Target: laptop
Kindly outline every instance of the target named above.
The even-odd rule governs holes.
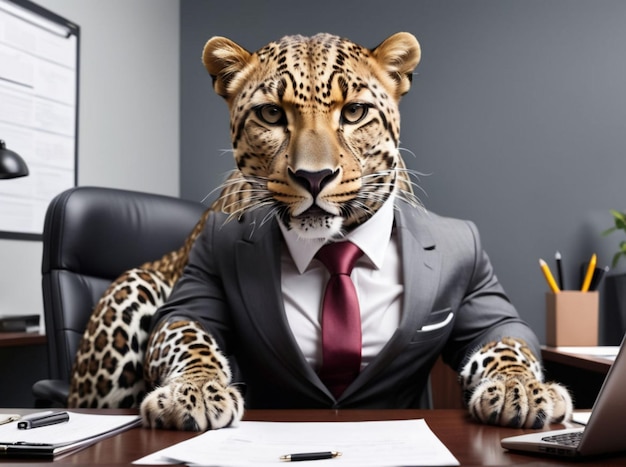
[[[538,432],[505,438],[500,441],[503,448],[518,452],[531,452],[566,457],[580,457],[609,454],[626,450],[626,437],[624,433],[626,425],[626,335],[620,346],[619,352],[606,377],[595,402],[588,422],[585,427]]]

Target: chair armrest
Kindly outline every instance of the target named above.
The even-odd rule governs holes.
[[[69,384],[67,381],[61,380],[46,379],[35,382],[32,387],[32,391],[35,398],[35,405],[38,408],[53,407],[67,407],[67,401],[69,393]]]

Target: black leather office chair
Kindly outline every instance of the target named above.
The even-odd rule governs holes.
[[[202,204],[171,197],[116,189],[92,187],[79,187],[65,191],[52,200],[46,214],[43,237],[42,281],[50,379],[36,382],[33,387],[37,407],[65,406],[68,395],[72,364],[87,322],[95,305],[110,283],[126,270],[160,258],[163,254],[180,248],[206,208]]]

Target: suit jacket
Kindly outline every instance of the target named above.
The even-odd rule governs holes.
[[[396,200],[395,225],[401,246],[405,291],[400,326],[379,354],[336,401],[305,359],[289,328],[282,301],[280,257],[283,240],[276,220],[263,208],[249,212],[242,219],[226,222],[226,214],[211,215],[190,254],[189,263],[166,304],[159,310],[153,322],[179,316],[199,321],[214,338],[231,360],[238,380],[246,384],[246,403],[249,408],[409,408],[424,407],[429,372],[438,355],[442,354],[446,362],[457,370],[469,354],[488,342],[508,335],[525,339],[538,355],[539,345],[533,332],[520,318],[499,284],[486,254],[482,249],[476,227],[470,222],[441,217]]]

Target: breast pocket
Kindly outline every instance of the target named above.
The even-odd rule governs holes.
[[[441,310],[435,311],[431,313],[426,321],[421,328],[417,330],[411,342],[415,343],[437,337],[448,332],[452,325],[454,314],[451,308],[447,308]]]

